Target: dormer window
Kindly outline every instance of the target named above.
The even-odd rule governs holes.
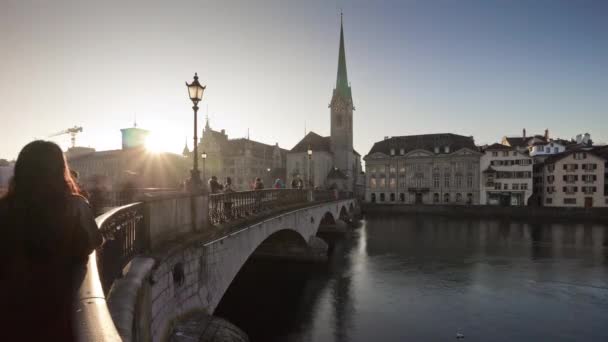
[[[390,155],[393,156],[395,155],[395,150],[396,149],[392,148],[390,150]]]
[[[405,153],[405,152],[404,148],[401,148],[400,151],[400,155],[404,155]]]
[[[434,146],[434,151],[436,154],[440,153],[440,149],[437,145],[435,148]]]
[[[449,146],[445,146],[444,148],[444,152],[446,153],[450,153],[450,147]]]

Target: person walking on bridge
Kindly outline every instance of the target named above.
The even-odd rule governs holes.
[[[55,143],[44,141],[35,141],[26,145],[19,154],[8,192],[0,201],[0,219],[2,230],[0,278],[3,289],[0,293],[2,323],[7,327],[2,333],[4,341],[75,341],[74,321],[76,293],[84,277],[88,255],[103,243],[103,239],[95,222],[92,210],[73,179],[62,151]]]

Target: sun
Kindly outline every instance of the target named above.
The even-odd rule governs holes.
[[[146,149],[147,151],[155,153],[159,153],[164,151],[166,147],[165,145],[166,145],[161,136],[157,135],[159,134],[150,133],[146,139],[145,144]]]

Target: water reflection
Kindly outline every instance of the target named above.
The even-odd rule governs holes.
[[[380,217],[368,217],[361,228],[334,242],[331,260],[325,265],[312,265],[254,262],[248,264],[228,292],[217,311],[243,328],[254,341],[417,341],[452,339],[458,333],[463,333],[468,341],[515,341],[563,340],[608,341],[608,329],[605,325],[608,314],[608,228],[599,224],[534,223],[418,216]]]

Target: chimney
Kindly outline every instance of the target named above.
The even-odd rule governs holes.
[[[384,140],[388,140],[389,138],[389,136],[385,136],[384,139]]]
[[[581,144],[583,141],[582,134],[577,134],[576,138],[576,142],[577,144]]]
[[[523,128],[523,138],[526,138],[526,130],[527,129]]]
[[[545,129],[545,133],[544,136],[545,140],[548,140],[549,138],[549,130],[547,129]]]

